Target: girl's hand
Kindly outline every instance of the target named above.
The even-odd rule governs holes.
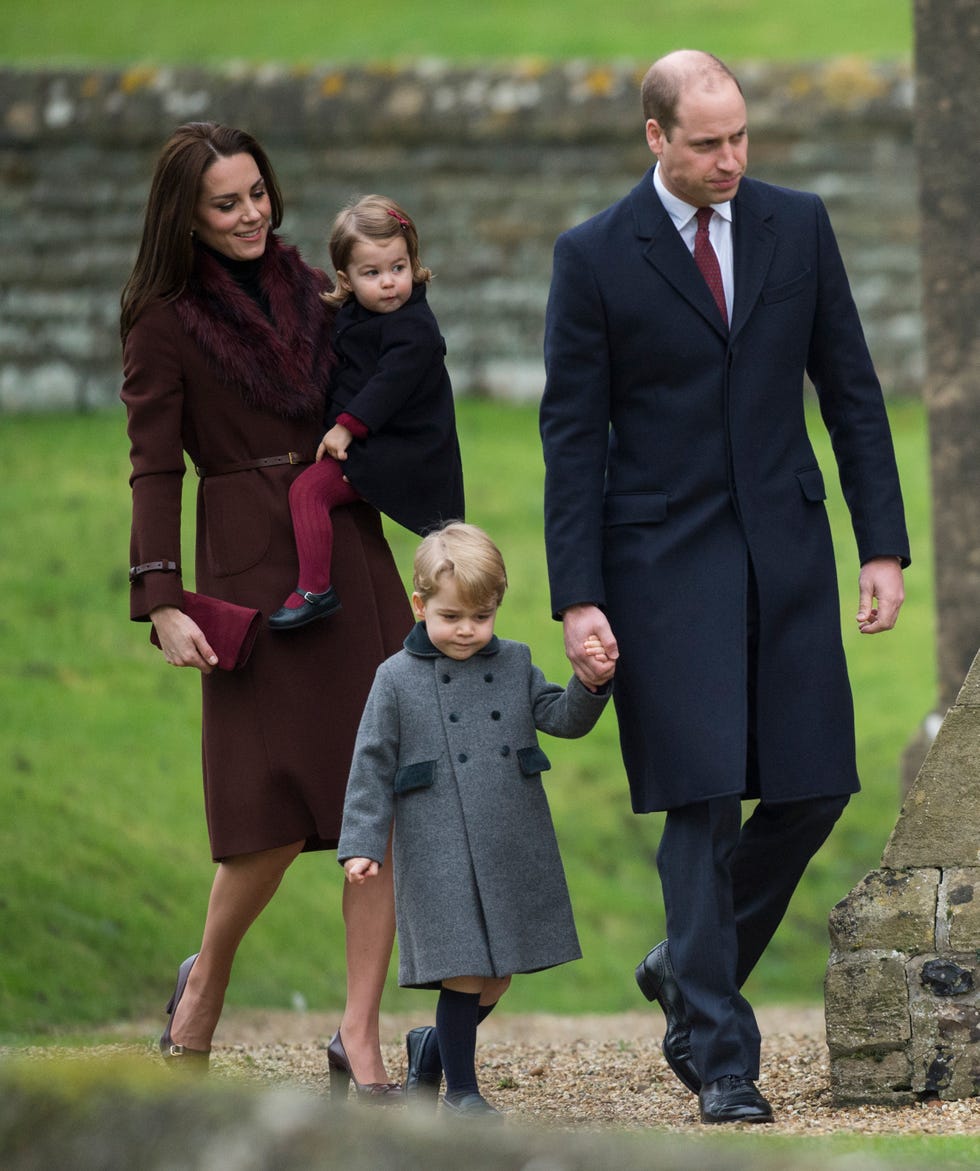
[[[218,658],[200,628],[191,618],[175,606],[160,606],[151,611],[150,617],[160,642],[161,650],[169,664],[180,667],[193,667],[208,675],[217,666]]]
[[[344,869],[349,883],[356,884],[362,884],[366,878],[377,877],[380,867],[376,861],[361,857],[348,858],[344,863]]]
[[[318,462],[327,455],[336,460],[342,462],[347,459],[347,450],[353,439],[353,434],[349,429],[341,424],[334,424],[324,436],[317,450],[316,458]]]

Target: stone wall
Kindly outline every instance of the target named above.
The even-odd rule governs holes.
[[[830,918],[831,953],[825,982],[825,1006],[833,1092],[842,1101],[901,1103],[927,1098],[955,1099],[980,1095],[980,806],[980,658],[978,654],[924,761],[884,851],[881,868],[868,874],[834,909]]]
[[[136,69],[112,72],[0,72],[0,411],[87,408],[115,402],[119,383],[118,296],[134,257],[148,181],[157,150],[175,125],[190,119],[215,119],[247,127],[264,143],[280,176],[288,207],[283,230],[311,262],[326,266],[325,234],[335,211],[350,195],[376,189],[399,198],[419,223],[425,261],[437,274],[429,297],[446,336],[453,382],[459,392],[523,398],[537,397],[542,385],[541,340],[553,241],[558,232],[607,205],[629,189],[652,160],[643,140],[638,88],[645,64],[510,64],[465,70],[431,61],[406,68],[166,70]],[[752,175],[821,194],[831,211],[886,394],[918,394],[922,376],[916,179],[911,154],[912,85],[908,66],[844,59],[806,66],[737,64],[750,107]]]

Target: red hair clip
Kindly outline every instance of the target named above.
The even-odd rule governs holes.
[[[409,221],[392,209],[386,209],[388,214],[397,220],[403,229],[407,230],[410,226]]]

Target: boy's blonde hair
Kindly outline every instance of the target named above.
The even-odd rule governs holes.
[[[425,603],[438,591],[442,577],[451,576],[455,582],[461,600],[468,605],[501,604],[508,583],[503,558],[497,546],[481,528],[461,522],[450,522],[442,528],[428,534],[416,550],[413,571],[413,589]]]
[[[335,219],[328,245],[331,262],[336,272],[347,272],[353,249],[360,240],[385,241],[399,235],[405,238],[414,286],[425,283],[432,278],[431,270],[423,266],[420,261],[418,233],[410,216],[392,199],[384,195],[371,194],[353,200],[340,211]],[[348,290],[342,289],[339,284],[335,289],[320,295],[330,305],[339,306],[354,295]]]

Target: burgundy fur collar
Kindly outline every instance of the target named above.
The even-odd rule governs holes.
[[[333,312],[319,297],[320,291],[330,287],[324,272],[307,267],[294,247],[283,244],[270,232],[259,278],[271,310],[272,322],[215,258],[198,248],[195,268],[182,295],[175,301],[175,309],[182,326],[207,355],[214,369],[226,380],[239,385],[247,405],[289,418],[322,418],[329,371],[332,364],[330,341]]]

